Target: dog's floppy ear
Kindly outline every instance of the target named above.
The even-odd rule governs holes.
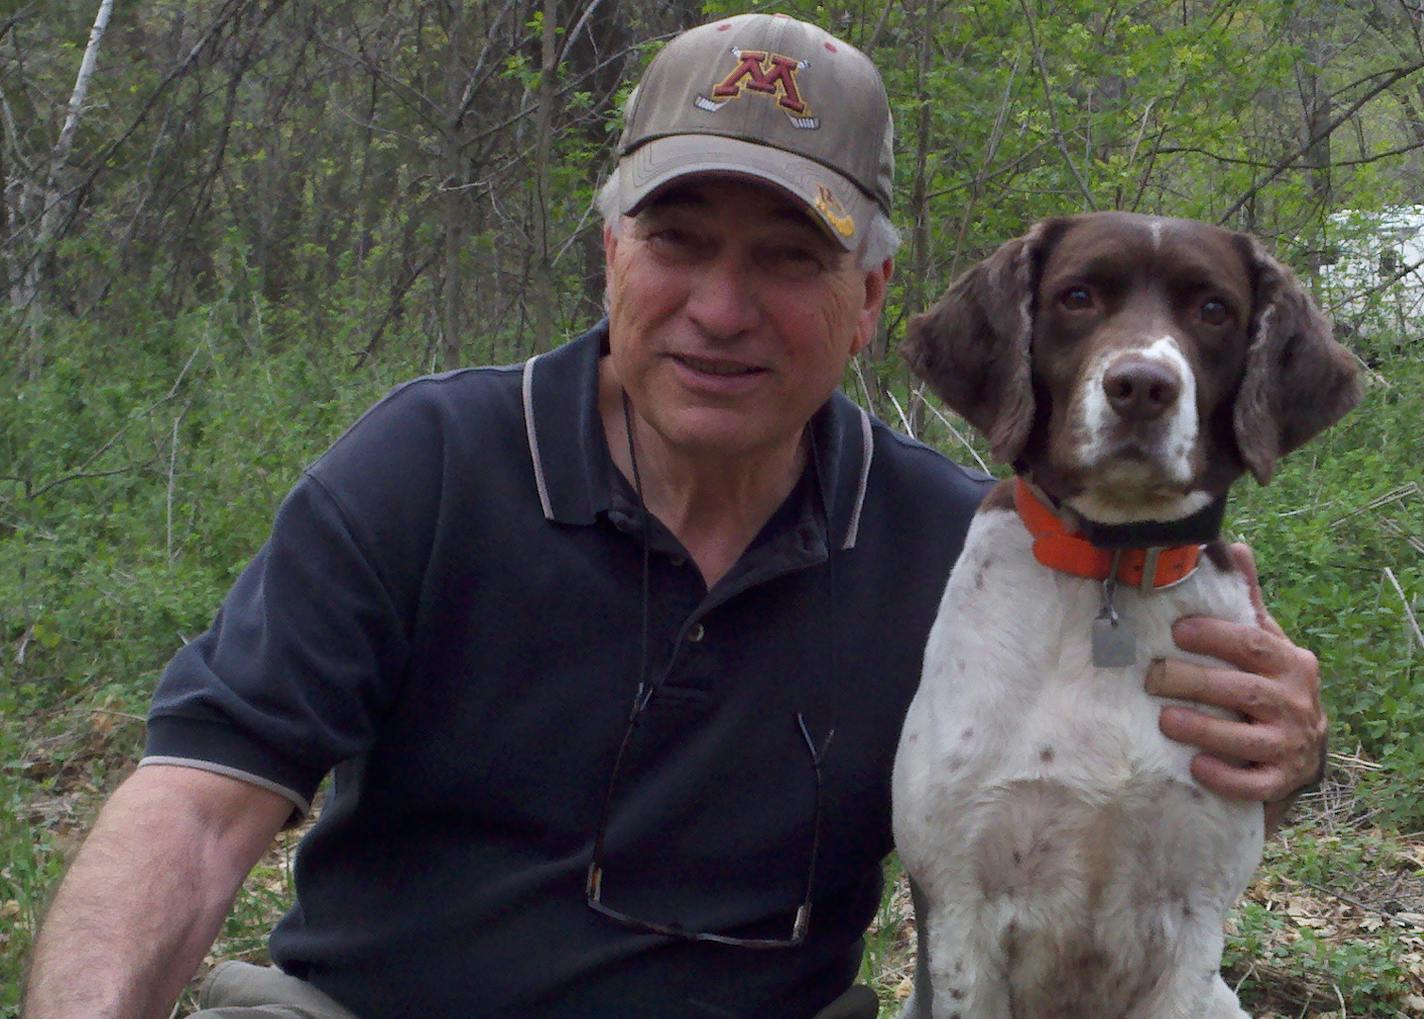
[[[1348,412],[1360,399],[1361,391],[1353,356],[1333,339],[1331,326],[1290,269],[1270,256],[1254,238],[1238,234],[1237,240],[1254,275],[1254,299],[1245,374],[1234,407],[1234,434],[1243,462],[1260,484],[1268,483],[1277,460],[1300,446]]]
[[[1039,266],[1049,245],[1060,233],[1065,220],[1048,220],[1038,224],[1027,234],[1004,244],[991,256],[961,275],[931,309],[912,318],[901,351],[915,373],[927,382],[936,394],[988,439],[994,458],[1010,464],[1023,449],[1034,419],[1034,399],[1030,376],[1033,300]]]

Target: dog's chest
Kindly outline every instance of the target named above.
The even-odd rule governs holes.
[[[1192,613],[1248,622],[1254,617],[1244,579],[1204,561],[1194,576],[1172,589],[1145,595],[1119,587],[1115,599],[1122,625],[1133,632],[1138,654],[1132,666],[1102,669],[1093,665],[1092,628],[1103,607],[1102,584],[1050,571],[1032,558],[1029,535],[1011,510],[989,510],[977,516],[946,591],[926,649],[923,680],[906,720],[893,777],[896,842],[909,870],[934,900],[966,905],[965,921],[1028,935],[1035,918],[1051,917],[1051,941],[1038,944],[1044,954],[1067,958],[1091,940],[1094,952],[1121,942],[1137,951],[1168,928],[1181,932],[1181,913],[1216,919],[1242,889],[1259,855],[1260,807],[1224,801],[1201,790],[1188,773],[1193,750],[1162,737],[1157,722],[1164,701],[1144,692],[1145,671],[1154,657],[1190,658],[1171,641],[1171,622]],[[1150,972],[1159,966],[1143,958],[1134,971]]]
[[[1249,623],[1254,617],[1243,577],[1220,570],[1205,558],[1195,575],[1173,588],[1146,594],[1119,585],[1113,599],[1120,630],[1136,647],[1135,663],[1122,667],[1097,667],[1093,652],[1095,623],[1102,627],[1103,584],[1049,570],[1032,558],[1030,537],[1011,511],[991,510],[977,516],[948,585],[926,648],[923,681],[907,722],[906,736],[924,739],[946,757],[961,755],[977,783],[997,771],[1002,777],[1051,774],[1084,787],[1106,787],[1123,778],[1123,768],[1186,779],[1191,750],[1167,740],[1158,731],[1157,718],[1164,701],[1146,694],[1143,680],[1151,660],[1168,657],[1193,660],[1172,642],[1171,624],[1182,616],[1201,615]]]

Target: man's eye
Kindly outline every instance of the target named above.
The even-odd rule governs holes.
[[[1059,303],[1065,308],[1071,311],[1077,311],[1090,310],[1095,306],[1092,294],[1086,287],[1074,286],[1063,291],[1059,298]]]
[[[820,272],[825,266],[824,260],[818,253],[809,248],[797,246],[781,246],[766,249],[763,253],[763,258],[768,268],[775,272],[795,278],[808,278]]]
[[[646,234],[646,240],[659,255],[668,258],[682,259],[695,257],[701,249],[702,243],[699,237],[695,233],[676,227],[660,227]]]
[[[648,240],[652,243],[662,246],[690,246],[692,242],[691,236],[684,231],[677,228],[665,227],[648,233]]]

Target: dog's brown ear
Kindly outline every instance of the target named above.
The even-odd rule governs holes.
[[[1260,484],[1269,482],[1276,460],[1299,447],[1348,412],[1359,401],[1361,393],[1355,361],[1351,354],[1333,338],[1331,324],[1316,306],[1290,269],[1270,256],[1254,238],[1238,234],[1238,242],[1254,274],[1254,301],[1245,374],[1234,407],[1234,433],[1243,462]]]
[[[931,309],[912,318],[901,351],[915,373],[926,381],[935,393],[988,439],[994,458],[1010,464],[1023,449],[1033,422],[1034,400],[1030,377],[1033,299],[1038,267],[1062,220],[1038,223],[1028,234],[1005,243],[991,256],[961,275]]]

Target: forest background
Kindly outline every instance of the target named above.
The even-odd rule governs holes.
[[[23,959],[48,895],[101,800],[137,759],[147,698],[166,659],[207,625],[225,590],[261,542],[288,485],[362,410],[400,379],[459,365],[517,361],[579,333],[601,315],[601,247],[591,195],[610,165],[620,102],[653,51],[679,29],[743,7],[689,0],[494,0],[430,2],[6,0],[0,17],[0,714],[0,1015],[14,1014]],[[1290,634],[1320,654],[1334,750],[1332,777],[1298,809],[1234,918],[1226,968],[1248,1002],[1264,1015],[1424,1016],[1424,634],[1424,505],[1420,251],[1406,240],[1424,197],[1424,18],[1407,0],[1176,0],[871,0],[833,5],[787,0],[774,8],[815,20],[870,53],[886,78],[898,127],[895,217],[906,237],[882,330],[845,385],[884,418],[969,463],[984,455],[956,420],[925,400],[894,352],[908,315],[928,305],[952,276],[1043,215],[1109,207],[1196,217],[1258,234],[1314,288],[1368,378],[1364,406],[1286,465],[1270,488],[1238,487],[1227,529],[1256,548],[1270,606]],[[217,951],[261,960],[265,931],[289,895],[291,838],[284,838],[249,880]],[[903,992],[913,923],[893,881],[864,968],[888,1006]]]

